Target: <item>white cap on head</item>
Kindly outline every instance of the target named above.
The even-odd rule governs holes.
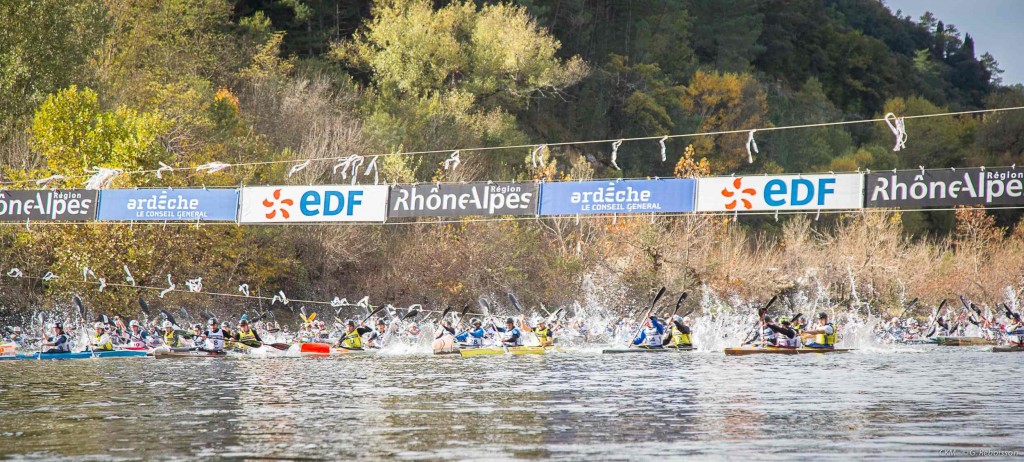
[[[131,327],[141,327],[140,323],[136,320],[131,320],[130,324],[128,325]]]
[[[168,328],[173,327],[173,325],[170,320],[165,320],[162,325],[163,328]]]
[[[104,329],[105,327],[105,325],[101,322],[98,322],[94,323],[94,328],[99,329]]]

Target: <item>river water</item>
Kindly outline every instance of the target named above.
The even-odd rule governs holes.
[[[413,459],[441,460],[584,459],[645,460],[685,458],[750,460],[797,459],[833,460],[971,457],[1005,461],[1009,450],[1024,458],[1024,403],[1018,373],[1024,354],[994,354],[981,347],[920,346],[864,350],[849,354],[726,357],[719,352],[605,355],[593,350],[537,356],[454,358],[419,354],[353,358],[181,359],[157,360],[145,358],[65,361],[0,361],[0,457],[23,460],[254,459],[299,460]]]

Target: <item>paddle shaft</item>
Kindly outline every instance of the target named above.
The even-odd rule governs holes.
[[[653,311],[655,307],[657,302],[665,292],[665,287],[663,286],[659,291],[652,301],[651,305],[646,314],[642,319],[648,319]],[[635,339],[639,336],[643,329],[643,325],[644,321],[641,321],[639,326],[635,334],[631,338],[627,339],[627,348],[631,347]]]

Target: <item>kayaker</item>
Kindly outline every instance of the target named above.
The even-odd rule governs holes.
[[[64,331],[62,323],[56,322],[53,326],[54,335],[50,337],[47,337],[41,346],[50,348],[42,353],[46,354],[61,353],[69,353],[71,348],[69,336]]]
[[[822,312],[818,314],[818,324],[815,329],[805,330],[801,335],[805,337],[815,336],[814,342],[803,344],[807,348],[818,348],[833,349],[837,338],[837,331],[835,327],[828,319],[827,313]]]
[[[507,347],[511,347],[522,346],[522,335],[518,328],[515,327],[515,323],[512,318],[508,318],[505,323],[505,327],[495,327],[496,331],[502,334],[499,336],[502,346]]]
[[[222,352],[225,347],[225,342],[226,334],[222,329],[215,318],[210,318],[207,330],[203,332],[200,338],[203,340],[202,350],[212,352]]]
[[[652,316],[644,321],[643,327],[637,337],[633,339],[632,344],[640,346],[642,348],[663,348],[662,341],[662,337],[664,333],[664,325],[659,322],[656,316]]]
[[[108,351],[113,350],[113,345],[110,337],[107,333],[106,325],[101,322],[97,322],[94,324],[95,334],[90,340],[90,344],[89,346],[91,351]]]
[[[524,320],[522,324],[523,326],[523,330],[527,332],[533,332],[541,346],[552,346],[554,342],[554,334],[551,328],[547,325],[546,320],[542,319],[537,322],[536,327],[530,327]]]
[[[22,328],[19,326],[14,326],[11,330],[11,336],[9,337],[9,341],[19,346],[24,345],[25,340],[23,334]]]
[[[165,320],[162,325],[164,330],[163,337],[164,345],[169,348],[180,348],[185,347],[184,342],[184,337],[179,332],[175,330],[171,320]]]
[[[357,327],[355,322],[353,320],[349,320],[346,324],[346,331],[342,338],[340,338],[337,347],[349,350],[362,350],[363,348],[362,336],[372,331],[371,328],[363,326]]]
[[[141,324],[136,320],[131,320],[129,324],[129,329],[124,336],[125,343],[131,348],[145,348],[148,337],[148,332],[147,332],[141,328]]]
[[[690,320],[689,316],[685,318],[679,315],[672,315],[672,322],[670,329],[670,335],[663,340],[663,345],[675,348],[687,348],[692,347],[692,343],[691,336],[692,332],[689,326]]]
[[[377,321],[375,328],[371,332],[367,340],[367,348],[374,348],[378,349],[383,348],[385,336],[388,332],[388,327],[384,320],[382,319]]]
[[[770,318],[766,317],[766,326],[776,334],[775,346],[786,348],[799,348],[799,337],[797,333],[791,326],[789,320],[784,317],[779,319],[779,324],[775,324],[770,321]]]
[[[472,347],[480,347],[484,344],[485,331],[482,327],[482,322],[477,318],[472,318],[469,323],[470,327],[469,329],[456,335],[455,336],[455,340],[461,344],[461,346]]]
[[[435,333],[435,339],[432,344],[433,349],[435,354],[440,353],[449,353],[455,351],[455,330],[448,319],[441,319],[438,324],[438,328]]]
[[[263,342],[259,335],[252,329],[250,327],[247,319],[242,319],[239,324],[239,329],[233,335],[233,340],[237,343],[250,347],[257,348],[263,345]]]

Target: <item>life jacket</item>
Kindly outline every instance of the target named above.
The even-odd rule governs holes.
[[[467,345],[474,346],[482,346],[484,338],[486,333],[483,329],[479,327],[468,332],[468,335],[465,340],[468,340]]]
[[[207,338],[205,342],[205,350],[220,351],[224,349],[225,345],[225,338],[222,330],[218,328],[218,329],[211,331],[207,330],[205,334]]]
[[[172,330],[171,332],[164,332],[164,344],[168,347],[174,348],[181,347],[181,338],[176,331]]]
[[[777,345],[778,336],[776,335],[775,331],[770,328],[766,326],[762,331],[763,342],[764,341],[766,345]]]
[[[676,346],[687,346],[692,345],[691,337],[691,333],[683,333],[673,322],[672,329],[672,340]]]
[[[543,345],[553,340],[553,337],[551,333],[550,327],[547,327],[543,329],[535,328],[533,331],[537,338],[539,342]]]
[[[657,328],[653,326],[645,328],[645,338],[648,346],[657,347],[662,347],[662,334],[658,332]]]
[[[833,334],[817,334],[816,337],[815,342],[821,345],[833,346],[836,342],[837,336],[837,330],[831,322],[825,325],[828,326],[832,326]]]
[[[129,330],[128,335],[128,343],[130,347],[139,348],[145,347],[144,331],[140,329],[138,333]]]
[[[60,335],[53,337],[51,341],[55,343],[53,349],[59,352],[70,352],[70,344],[69,339],[67,335],[62,333]]]
[[[502,333],[501,338],[503,346],[522,346],[522,336],[517,327]],[[513,341],[513,336],[515,338]]]
[[[784,335],[777,336],[776,346],[782,347],[793,348],[799,348],[799,336],[794,336],[793,338],[789,338]]]
[[[249,346],[255,346],[257,342],[254,331],[252,329],[248,329],[245,333],[241,330],[237,331],[238,338],[236,342]]]
[[[113,349],[113,346],[109,336],[105,334],[99,334],[94,336],[93,344],[92,349],[95,350],[109,351]],[[104,337],[106,338],[104,343]]]
[[[358,329],[354,329],[354,330],[345,334],[342,341],[342,347],[349,349],[362,349],[362,335],[358,331]]]

